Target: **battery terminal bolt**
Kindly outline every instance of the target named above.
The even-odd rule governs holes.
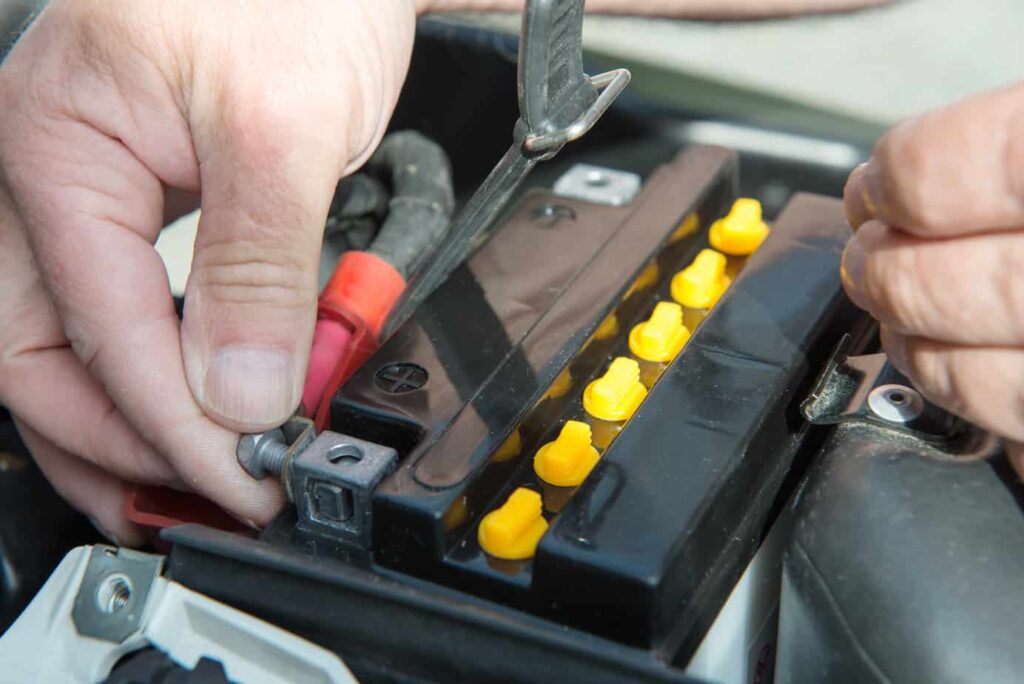
[[[671,296],[683,306],[695,309],[710,309],[719,299],[732,282],[726,273],[727,259],[723,254],[711,249],[703,249],[691,264],[673,277],[671,284]]]
[[[590,426],[581,421],[569,420],[563,427],[557,439],[542,446],[537,452],[534,459],[534,471],[546,483],[561,487],[573,487],[582,483],[598,461],[599,454],[592,444],[592,432]]]
[[[487,514],[481,521],[478,532],[478,540],[482,549],[491,556],[507,560],[523,560],[532,557],[541,538],[548,529],[548,524],[542,514],[542,498],[538,492],[520,487],[515,490],[501,507]]]
[[[764,242],[770,230],[762,217],[762,206],[758,200],[750,198],[741,198],[736,200],[727,216],[714,222],[709,231],[709,243],[717,250],[731,256],[749,256]]]

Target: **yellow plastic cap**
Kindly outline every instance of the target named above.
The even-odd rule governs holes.
[[[518,428],[513,431],[499,447],[495,451],[491,459],[494,462],[504,462],[516,457],[520,454],[522,443],[521,434]]]
[[[668,241],[670,244],[678,241],[685,237],[694,233],[698,230],[700,223],[698,213],[692,212],[684,218],[682,222],[670,236]]]
[[[543,397],[547,399],[561,397],[568,393],[572,387],[573,379],[569,368],[565,368],[554,380]]]
[[[676,356],[690,337],[690,333],[683,323],[683,310],[678,304],[667,302],[659,302],[655,307],[650,318],[634,327],[629,334],[629,346],[632,353],[639,358],[651,362],[668,362]]]
[[[542,499],[540,493],[524,488],[517,488],[501,507],[487,514],[481,521],[478,532],[478,541],[485,552],[494,557],[509,560],[527,559],[533,556],[540,539],[549,527],[542,515]]]
[[[714,222],[709,230],[709,241],[714,248],[726,254],[737,256],[748,256],[758,249],[769,233],[769,228],[762,218],[762,208],[758,199],[742,198],[736,200],[727,216]]]
[[[710,249],[703,249],[691,264],[673,277],[671,284],[671,293],[673,298],[684,306],[697,309],[708,309],[714,305],[731,283],[731,279],[725,274],[727,262],[725,255]]]
[[[652,262],[643,270],[623,296],[624,300],[629,298],[634,293],[645,289],[656,283],[659,276],[659,269],[656,262]]]
[[[590,383],[584,391],[583,398],[584,407],[588,413],[596,418],[609,421],[624,421],[629,419],[646,396],[647,391],[641,383],[639,365],[635,360],[618,356],[610,365],[604,376]]]
[[[610,338],[617,334],[619,330],[619,326],[617,317],[613,312],[602,321],[592,336],[594,340],[602,341]]]
[[[592,434],[590,426],[580,421],[568,420],[556,440],[546,444],[539,449],[534,458],[534,470],[541,479],[551,485],[562,487],[572,487],[581,484],[599,460],[599,454],[592,444]]]

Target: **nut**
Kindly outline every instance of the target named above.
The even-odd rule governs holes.
[[[241,436],[237,446],[236,453],[238,463],[249,475],[256,479],[261,479],[268,474],[266,463],[267,447],[273,445],[286,446],[284,433],[278,428],[261,433],[245,434]]]

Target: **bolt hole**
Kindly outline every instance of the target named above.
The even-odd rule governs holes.
[[[336,445],[327,451],[327,460],[333,464],[350,465],[357,463],[362,460],[364,456],[364,452],[359,446],[351,444]]]
[[[589,187],[596,188],[600,188],[608,186],[611,181],[607,175],[599,171],[591,171],[585,175],[584,181]]]
[[[901,391],[896,390],[889,393],[888,399],[892,404],[897,405],[902,405],[906,403],[908,399],[905,393]]]
[[[128,577],[122,574],[113,574],[105,578],[98,587],[96,594],[96,602],[100,611],[106,614],[114,614],[125,608],[132,598],[132,584]]]

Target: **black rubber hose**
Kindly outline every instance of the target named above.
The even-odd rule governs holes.
[[[429,255],[448,230],[454,208],[454,193],[449,159],[441,146],[416,131],[401,131],[387,135],[364,169],[370,175],[390,179],[391,193],[387,215],[379,232],[368,250],[390,263],[407,279],[411,276]]]
[[[325,228],[325,239],[334,247],[343,251],[368,249],[376,235],[387,213],[390,194],[380,180],[366,173],[361,172],[342,179],[338,185],[329,212]]]

